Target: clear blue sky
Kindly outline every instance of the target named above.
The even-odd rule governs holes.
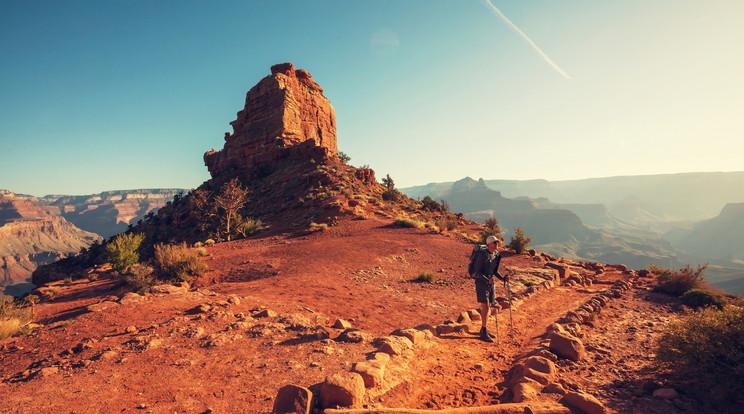
[[[350,156],[352,165],[370,164],[380,178],[389,173],[400,187],[471,177],[490,179],[571,179],[619,175],[744,170],[744,0],[507,1],[487,0],[329,1],[28,1],[0,2],[0,188],[26,194],[90,194],[106,190],[173,187],[194,188],[210,177],[201,159],[205,151],[222,148],[224,133],[243,105],[246,92],[277,63],[291,62],[313,74],[336,110],[339,148]]]

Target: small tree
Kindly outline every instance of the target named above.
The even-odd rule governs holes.
[[[492,235],[496,237],[503,244],[502,232],[503,232],[499,225],[498,220],[493,217],[490,218],[486,219],[483,232],[481,234],[481,243],[485,243],[485,241],[488,237]]]
[[[425,210],[434,211],[438,211],[440,208],[439,204],[429,196],[427,194],[422,200],[423,207]]]
[[[393,179],[387,174],[382,180],[382,184],[389,190],[393,190],[395,189],[395,185]]]
[[[346,165],[350,162],[351,159],[352,158],[343,152],[339,152],[338,155],[340,162]]]
[[[139,255],[137,251],[145,237],[142,233],[135,234],[131,233],[123,233],[116,236],[105,245],[105,259],[111,264],[113,269],[117,271],[122,271],[128,266],[135,264],[139,261]]]
[[[222,186],[220,193],[215,198],[215,204],[221,214],[221,220],[227,237],[227,241],[231,241],[231,234],[236,230],[231,226],[235,223],[235,219],[239,217],[239,212],[244,206],[247,201],[248,190],[243,187],[238,178],[235,178]]]
[[[510,240],[509,247],[519,254],[524,253],[524,252],[531,242],[533,238],[525,236],[524,230],[520,227],[516,227],[514,236],[512,236]]]

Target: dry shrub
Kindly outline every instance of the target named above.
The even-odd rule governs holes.
[[[693,289],[705,288],[703,273],[709,264],[699,265],[694,269],[688,264],[676,271],[671,269],[665,269],[652,265],[651,269],[656,275],[656,285],[653,289],[656,291],[671,294],[678,297]]]
[[[693,379],[697,382],[696,386],[701,386],[711,391],[713,397],[737,399],[744,398],[744,309],[734,306],[727,306],[723,309],[707,308],[698,312],[690,313],[685,321],[672,324],[664,335],[659,339],[657,354],[657,363],[684,378]]]
[[[28,325],[32,320],[32,308],[20,306],[12,301],[4,301],[0,303],[0,339],[4,339],[13,336],[21,334],[25,334],[29,332]]]
[[[188,248],[186,244],[172,245],[159,243],[154,246],[154,256],[153,261],[156,268],[161,275],[179,281],[185,281],[191,283],[196,277],[200,276],[206,271],[207,267],[200,257],[198,252]]]
[[[430,272],[423,271],[419,273],[417,280],[423,282],[429,283],[433,283],[435,279],[434,274]]]
[[[411,218],[403,217],[399,217],[394,221],[394,225],[400,227],[414,228],[421,229],[425,226],[423,222]]]
[[[150,266],[142,264],[136,264],[128,267],[125,274],[124,279],[135,292],[144,292],[150,289],[154,285],[156,280],[153,274],[154,269]]]

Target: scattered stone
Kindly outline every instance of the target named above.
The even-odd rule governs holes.
[[[472,321],[468,313],[469,312],[463,312],[458,316],[457,321],[458,323],[462,323],[467,324],[471,323]]]
[[[563,333],[553,332],[550,336],[550,343],[549,347],[550,351],[561,357],[569,359],[573,361],[580,361],[583,357],[585,353],[585,349],[583,343],[577,338],[567,333]]]
[[[98,354],[94,359],[97,360],[107,360],[115,358],[118,356],[118,352],[117,352],[113,350],[108,350]]]
[[[348,329],[352,327],[351,323],[343,319],[338,318],[334,323],[332,327],[338,329]]]
[[[305,330],[299,334],[299,338],[301,339],[310,341],[315,340],[324,340],[330,338],[330,334],[326,328],[319,325],[314,328]]]
[[[512,390],[513,394],[513,398],[512,402],[516,403],[520,403],[524,401],[530,400],[535,398],[538,394],[535,388],[527,382],[523,382],[515,385]]]
[[[521,364],[517,366],[516,377],[523,377],[531,379],[543,385],[547,385],[548,383],[552,382],[556,374],[556,368],[552,361],[546,358],[538,356],[533,356],[528,358]]]
[[[310,414],[312,407],[313,394],[309,389],[299,386],[291,385],[287,385],[281,388],[280,388],[274,401],[272,413],[277,414]]]
[[[232,294],[230,295],[229,295],[227,300],[228,302],[229,303],[235,305],[240,305],[240,300],[237,295]]]
[[[567,393],[566,389],[560,384],[558,383],[550,383],[541,391],[545,393],[550,393],[564,395],[564,397]]]
[[[278,314],[274,311],[266,309],[265,309],[261,311],[252,316],[255,318],[272,318],[277,316]]]
[[[470,309],[472,310],[467,311],[469,317],[472,322],[479,322],[482,320],[481,315],[479,311],[475,309]]]
[[[156,294],[184,294],[188,292],[188,288],[183,286],[176,286],[168,284],[163,285],[158,285],[151,287],[150,292]]]
[[[413,348],[412,342],[406,337],[394,336],[390,336],[376,339],[373,343],[374,346],[378,347],[379,351],[383,352],[389,355],[402,355],[403,351]]]
[[[119,303],[123,305],[130,305],[137,304],[145,300],[145,297],[141,295],[131,292],[127,292],[119,301]]]
[[[444,335],[442,334],[447,334],[455,332],[455,329],[457,325],[447,324],[444,324],[436,326],[436,335],[439,336]]]
[[[125,332],[130,334],[139,332],[138,331],[138,329],[134,326],[128,326],[125,330]]]
[[[414,329],[421,331],[427,332],[427,331],[431,333],[433,337],[434,336],[437,335],[437,329],[431,325],[429,324],[423,324],[416,326]]]
[[[286,325],[288,329],[297,331],[300,330],[310,329],[315,327],[315,324],[310,321],[310,319],[300,314],[292,314],[288,315],[284,315],[279,318],[277,322]]]
[[[90,312],[102,312],[112,308],[119,305],[118,303],[111,301],[103,301],[96,304],[88,305],[86,309]]]
[[[373,336],[358,329],[350,328],[343,331],[334,341],[341,342],[356,343],[369,342],[373,340]]]
[[[408,329],[398,329],[392,332],[390,336],[399,336],[408,338],[411,342],[415,345],[422,342],[425,338],[424,332],[419,330],[407,328]]]
[[[675,389],[671,388],[661,388],[654,391],[652,395],[657,399],[666,400],[674,400],[679,398],[679,394]]]
[[[365,391],[364,381],[360,374],[352,372],[346,372],[327,377],[321,385],[320,396],[320,404],[322,409],[334,407],[343,407],[360,408]]]
[[[51,367],[47,367],[43,368],[38,371],[37,376],[42,377],[46,377],[54,375],[59,373],[59,367],[53,366]]]
[[[360,374],[364,382],[364,386],[367,388],[371,388],[381,386],[383,380],[385,364],[376,360],[366,361],[355,363],[352,367],[351,371]]]
[[[593,396],[585,393],[570,391],[565,396],[565,401],[570,405],[582,411],[587,414],[605,414],[607,409]]]

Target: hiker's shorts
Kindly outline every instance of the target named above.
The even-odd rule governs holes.
[[[493,304],[495,301],[495,293],[494,284],[483,283],[476,280],[475,283],[477,299],[477,303],[482,303]]]

